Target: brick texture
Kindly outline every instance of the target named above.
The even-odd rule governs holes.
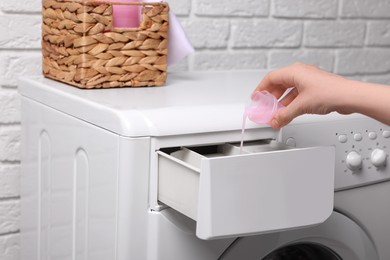
[[[270,53],[268,67],[272,69],[275,68],[286,66],[293,63],[297,61],[316,65],[328,71],[333,71],[335,56],[334,52],[330,50],[275,50]]]
[[[167,2],[169,3],[170,7],[174,12],[176,15],[181,16],[189,15],[190,14],[191,6],[191,0],[168,0]]]
[[[390,0],[227,0],[223,1],[209,0],[167,0],[173,11],[177,14],[196,50],[194,54],[169,69],[169,71],[260,69],[272,69],[299,61],[318,65],[324,69],[345,75],[351,79],[390,84]],[[19,192],[20,130],[20,99],[17,93],[17,78],[21,76],[37,75],[41,74],[40,34],[40,20],[41,0],[24,1],[20,0],[0,1],[0,178],[0,260],[19,260]]]
[[[369,21],[368,24],[367,35],[366,44],[370,46],[390,46],[390,23],[387,21]]]
[[[338,53],[338,59],[336,65],[336,72],[342,74],[348,75],[359,74],[371,74],[390,73],[390,49],[376,49],[364,50],[356,49],[354,50],[340,50]]]
[[[300,18],[313,18],[317,19],[328,18],[336,18],[338,9],[338,0],[273,0],[273,16],[277,17]]]
[[[30,0],[27,5],[25,1],[1,1],[0,4],[0,10],[6,13],[17,13],[15,12],[22,13],[37,13],[41,12],[41,0]]]
[[[245,69],[257,69],[266,68],[266,53],[262,51],[248,51],[226,52],[227,51],[213,52],[208,51],[206,52],[199,52],[195,54],[194,59],[194,70],[222,70]]]
[[[190,40],[195,48],[226,48],[228,44],[229,30],[229,21],[226,19],[207,19],[187,19],[182,21],[183,28],[185,29]]]
[[[310,47],[344,47],[363,46],[364,42],[365,30],[365,23],[356,21],[308,21],[305,25],[305,29],[304,42],[305,46]]]
[[[19,220],[20,212],[19,201],[17,200],[9,200],[11,201],[6,200],[8,201],[3,201],[0,205],[0,233],[9,233],[14,232],[19,230]]]
[[[20,195],[20,166],[18,165],[0,165],[0,198],[5,198],[16,197]]]
[[[40,48],[40,35],[41,17],[37,15],[22,15],[18,14],[14,15],[10,15],[0,15],[0,25],[1,23],[0,32],[1,37],[0,40],[0,48],[11,48],[15,49],[26,48]]]
[[[195,3],[195,15],[218,16],[245,17],[246,16],[256,16],[261,17],[269,15],[269,0],[242,0],[240,1],[234,0],[216,1],[204,0],[196,0]]]
[[[386,0],[374,0],[370,1],[364,0],[341,0],[341,17],[354,18],[390,18],[390,1]]]
[[[20,130],[21,130],[20,126],[4,126],[0,128],[0,161],[20,161]]]
[[[232,31],[232,46],[241,48],[252,47],[265,47],[269,48],[276,47],[300,47],[303,30],[302,22],[298,21],[285,21],[263,20],[243,20],[241,21],[234,21]]]
[[[20,121],[20,98],[16,91],[0,91],[0,123],[15,123]]]
[[[20,244],[19,234],[7,234],[9,235],[0,236],[0,259],[3,260],[19,260]]]
[[[0,75],[0,86],[12,87],[17,86],[18,77],[23,76],[38,75],[42,72],[41,59],[41,55],[40,51],[0,51],[0,71],[2,72]]]

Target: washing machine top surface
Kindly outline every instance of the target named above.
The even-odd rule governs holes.
[[[247,71],[201,72],[170,73],[166,85],[162,87],[136,88],[92,89],[80,89],[40,76],[20,78],[19,89],[21,95],[49,106],[53,108],[121,135],[130,137],[149,136],[161,136],[238,130],[242,128],[244,105],[249,102],[249,98],[252,92],[264,76],[267,71]],[[335,114],[328,116],[303,116],[293,121],[296,123],[342,119],[340,115]],[[248,121],[247,128],[269,127],[266,125],[260,126]]]

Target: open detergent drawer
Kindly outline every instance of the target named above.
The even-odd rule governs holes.
[[[159,200],[172,208],[197,221],[196,234],[200,239],[210,239],[257,234],[291,229],[313,225],[321,223],[327,219],[333,210],[334,183],[334,147],[317,147],[297,149],[292,149],[274,141],[260,141],[245,145],[241,153],[238,145],[226,144],[202,147],[187,147],[157,151],[158,155],[159,185]]]

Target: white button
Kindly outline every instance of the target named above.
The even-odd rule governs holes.
[[[368,137],[372,140],[376,139],[377,138],[377,134],[374,132],[369,132],[368,135]]]
[[[340,134],[338,138],[339,142],[344,143],[346,143],[348,139],[346,135],[342,134],[341,136]]]
[[[361,141],[362,139],[363,138],[361,133],[358,133],[354,134],[354,140],[357,141]]]
[[[378,149],[374,149],[371,155],[370,159],[372,163],[375,167],[382,167],[386,165],[386,162],[387,156],[384,150]]]
[[[355,171],[360,169],[362,165],[362,158],[360,154],[354,151],[352,151],[347,155],[346,162],[347,166],[350,170]]]
[[[382,132],[382,134],[384,138],[389,138],[390,136],[390,131],[386,130]]]
[[[292,147],[296,147],[296,142],[294,138],[291,137],[286,140],[286,145]]]

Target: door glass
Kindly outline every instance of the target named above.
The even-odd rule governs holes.
[[[276,250],[272,252],[261,260],[342,260],[335,252],[328,248],[322,245],[313,243],[300,243],[298,244],[294,244],[283,247]]]

